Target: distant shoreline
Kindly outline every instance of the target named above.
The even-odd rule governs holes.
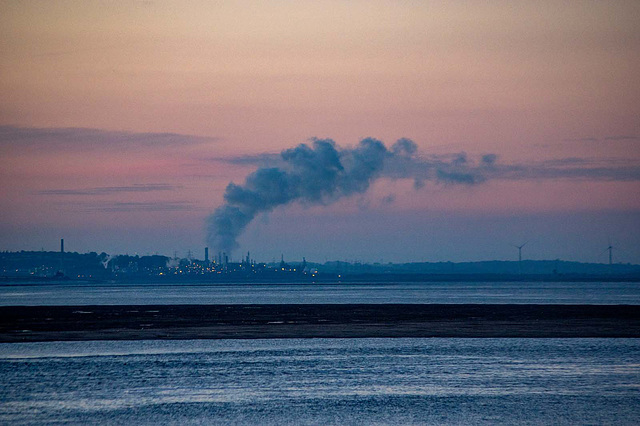
[[[404,273],[383,273],[341,274],[321,273],[313,277],[308,275],[283,273],[264,276],[245,276],[237,274],[213,275],[150,276],[142,275],[134,275],[111,279],[70,278],[66,277],[62,279],[58,277],[0,276],[0,285],[25,284],[59,284],[124,283],[137,282],[147,284],[169,284],[192,283],[208,284],[251,283],[261,284],[278,283],[300,283],[304,284],[319,283],[352,284],[371,283],[417,282],[567,282],[640,282],[640,275],[631,275],[611,274],[607,275],[591,274],[482,274],[478,273],[462,274]]]
[[[570,305],[388,304],[306,305],[171,305],[85,306],[20,306],[0,307],[0,342],[82,341],[87,340],[212,339],[397,337],[511,337],[517,338],[584,337],[640,337],[640,305]]]

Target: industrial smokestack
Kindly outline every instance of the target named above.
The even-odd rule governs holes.
[[[205,247],[205,259],[204,259],[206,264],[210,263],[209,262],[209,248],[207,247]]]
[[[60,274],[64,274],[64,239],[61,239],[60,242],[60,268],[59,272]]]

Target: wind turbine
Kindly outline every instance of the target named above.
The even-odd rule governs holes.
[[[523,244],[519,246],[515,245],[514,247],[518,248],[518,261],[521,262],[522,260],[522,248],[526,245],[527,245],[529,241],[528,241]]]
[[[519,246],[515,245],[513,246],[517,248],[518,248],[518,267],[519,273],[521,276],[522,272],[522,264],[521,266],[522,258],[522,248],[526,245],[527,245],[529,241],[527,241]]]
[[[608,240],[608,246],[603,252],[603,253],[607,251],[609,252],[609,265],[612,265],[612,252],[614,247],[612,245],[610,240]]]

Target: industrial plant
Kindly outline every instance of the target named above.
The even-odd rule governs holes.
[[[522,258],[522,245],[518,247],[518,259],[513,261],[443,262],[376,263],[351,262],[336,260],[319,263],[309,262],[303,257],[293,261],[286,261],[282,255],[280,261],[262,262],[252,257],[250,252],[234,261],[227,252],[220,251],[211,256],[208,246],[202,250],[202,258],[197,258],[189,251],[186,257],[155,255],[110,255],[104,252],[77,253],[65,251],[65,241],[61,238],[59,251],[40,251],[0,252],[0,280],[10,281],[17,280],[52,281],[65,280],[88,281],[194,282],[265,281],[336,281],[500,281],[606,281],[617,280],[640,281],[640,265],[613,263],[611,259],[611,246],[609,246],[609,263],[586,263],[557,260],[526,260]]]
[[[43,251],[0,252],[0,276],[4,277],[54,279],[116,280],[120,279],[179,278],[187,279],[191,278],[210,279],[214,280],[219,277],[245,279],[266,276],[294,275],[315,277],[318,272],[316,268],[309,266],[304,258],[297,262],[286,263],[282,256],[280,262],[264,263],[251,258],[250,251],[238,261],[231,260],[228,254],[221,251],[210,258],[208,246],[204,248],[203,259],[193,257],[190,251],[186,257],[154,255],[141,256],[137,255],[112,255],[94,252],[86,253],[65,252],[64,239],[60,239],[60,252]]]

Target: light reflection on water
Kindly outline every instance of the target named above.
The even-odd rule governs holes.
[[[0,344],[0,424],[96,423],[175,424],[217,423],[222,424],[369,424],[376,423],[517,424],[637,424],[640,420],[640,339],[316,339],[64,342]]]
[[[0,285],[0,306],[66,305],[223,304],[294,304],[309,303],[313,304],[382,303],[422,303],[541,304],[621,304],[640,305],[640,283],[615,282],[575,283],[508,282],[474,283],[455,282],[445,283],[419,282],[413,283],[326,284],[162,284],[119,283],[115,284],[6,284]]]

